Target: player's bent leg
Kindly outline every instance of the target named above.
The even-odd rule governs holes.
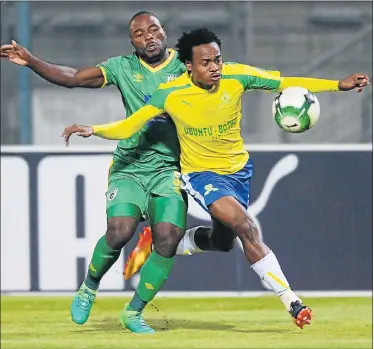
[[[142,312],[147,303],[151,301],[162,287],[167,279],[174,265],[175,259],[175,253],[178,245],[184,234],[184,230],[186,221],[186,208],[184,202],[176,197],[155,197],[151,199],[149,207],[149,214],[152,227],[154,250],[150,255],[141,270],[139,283],[134,296],[130,302],[120,314],[120,322],[122,326],[138,333],[149,333],[155,331],[147,325],[142,316]],[[173,214],[169,214],[171,210]]]
[[[138,213],[136,217],[113,217],[108,219],[107,230],[105,235],[100,239],[95,248],[90,264],[89,270],[85,282],[87,286],[93,289],[98,289],[101,279],[117,260],[120,254],[122,249],[135,233],[137,225],[140,218]],[[117,204],[123,206],[125,211],[126,206],[133,206],[133,204]],[[135,209],[135,206],[130,208]],[[139,208],[138,211],[140,213]]]
[[[232,229],[242,242],[245,254],[253,269],[259,276],[280,298],[282,302],[291,315],[296,325],[301,328],[306,324],[310,324],[311,316],[311,311],[307,306],[303,305],[301,300],[295,294],[291,289],[287,280],[283,273],[281,268],[275,255],[262,241],[257,227],[242,205],[240,205],[236,199],[228,196],[229,197],[223,197],[210,205],[209,210],[212,216],[224,224]]]
[[[87,321],[93,305],[101,279],[118,259],[124,245],[130,240],[134,233],[138,222],[138,218],[132,217],[113,217],[108,220],[107,230],[106,234],[99,239],[95,247],[89,266],[86,278],[73,299],[71,306],[71,317],[74,322],[81,325]],[[124,206],[124,210],[129,209]]]
[[[91,311],[101,279],[118,259],[122,248],[131,238],[135,232],[138,223],[141,217],[145,204],[145,193],[135,181],[126,179],[113,181],[110,184],[106,194],[107,200],[107,230],[105,235],[100,238],[95,247],[93,255],[90,262],[86,278],[73,299],[70,309],[72,320],[76,323],[81,325],[87,321]],[[137,200],[128,201],[133,197]]]
[[[212,228],[203,227],[199,227],[196,231],[193,238],[195,244],[203,251],[212,251],[227,252],[231,251],[234,247],[235,240],[236,236],[234,231],[230,228],[221,223],[217,219],[212,218]]]
[[[114,250],[120,251],[131,238],[134,234],[137,226],[144,212],[146,204],[146,194],[143,188],[139,185],[135,179],[130,178],[115,180],[110,183],[108,190],[106,194],[107,200],[107,216],[108,226],[105,238],[109,247]],[[98,250],[98,262],[92,260],[92,265],[98,272],[97,278],[101,278],[113,264],[110,257],[106,262]],[[96,263],[103,264],[103,266],[96,266]],[[96,275],[92,275],[94,279]],[[107,269],[105,266],[107,263]]]

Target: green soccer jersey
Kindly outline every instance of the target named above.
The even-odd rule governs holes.
[[[167,82],[181,75],[186,69],[184,64],[179,60],[176,51],[169,49],[170,54],[168,58],[164,63],[157,67],[153,68],[140,59],[135,53],[131,55],[114,57],[109,59],[98,65],[102,70],[105,80],[105,85],[115,85],[121,93],[124,106],[126,110],[126,117],[130,117],[133,113],[146,104],[161,83]],[[116,149],[114,153],[114,160],[118,159],[126,165],[125,169],[130,171],[155,169],[162,168],[179,168],[179,156],[180,152],[179,143],[174,125],[170,117],[163,115],[152,120],[137,133],[129,139],[119,141]]]

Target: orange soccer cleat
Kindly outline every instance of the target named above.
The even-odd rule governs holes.
[[[152,238],[151,228],[147,225],[139,235],[139,240],[136,246],[133,251],[129,254],[124,267],[124,276],[125,280],[129,279],[142,267],[149,256],[151,254]]]
[[[300,328],[301,328],[302,330],[305,325],[310,325],[312,316],[312,312],[310,308],[304,305],[298,301],[294,302],[292,302],[291,305],[290,313],[293,318],[294,323]]]

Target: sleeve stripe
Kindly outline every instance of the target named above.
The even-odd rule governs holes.
[[[163,88],[160,88],[153,94],[151,99],[148,103],[153,106],[159,109],[164,110],[165,107],[165,103],[168,97],[172,92],[190,87],[190,83],[182,86],[175,86],[167,88],[161,89]]]
[[[106,86],[108,82],[107,80],[106,71],[104,67],[100,66],[99,67],[102,72],[104,78],[104,82],[101,87],[102,88]]]
[[[254,88],[266,90],[274,90],[278,89],[281,83],[281,79],[277,79],[260,77],[254,76],[250,82],[249,88],[253,87]]]
[[[233,74],[231,75],[223,75],[222,78],[225,79],[231,79],[239,81],[245,91],[252,89],[274,90],[278,88],[281,82],[280,78],[274,76],[264,77],[259,77],[254,75],[248,74]]]

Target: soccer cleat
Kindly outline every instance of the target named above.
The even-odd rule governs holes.
[[[312,316],[312,312],[310,308],[304,305],[299,301],[294,301],[296,302],[292,302],[290,308],[289,312],[293,318],[294,323],[300,328],[303,329],[304,325],[310,325],[310,323]]]
[[[120,312],[119,317],[119,322],[121,326],[123,329],[127,329],[134,333],[155,333],[155,330],[150,327],[145,321],[141,312],[136,311],[132,310],[127,310],[126,307]]]
[[[145,227],[139,236],[139,240],[136,246],[133,251],[129,254],[124,267],[124,275],[125,281],[129,279],[142,267],[151,253],[152,239],[151,227]]]
[[[73,321],[77,324],[82,325],[87,321],[97,293],[91,290],[83,283],[73,299],[70,310],[71,310],[71,316]]]

